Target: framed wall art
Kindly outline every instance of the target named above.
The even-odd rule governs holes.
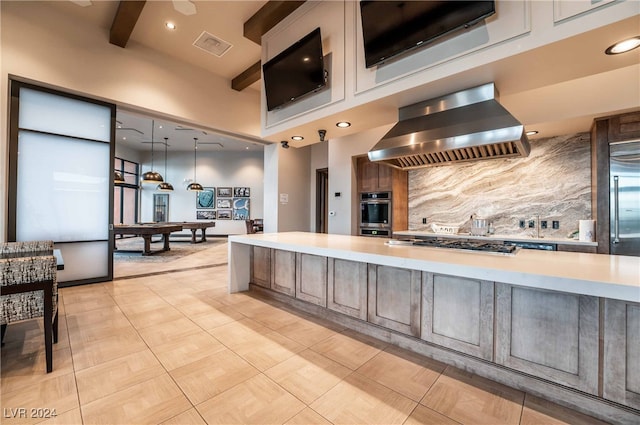
[[[203,210],[199,211],[196,211],[196,219],[201,220],[215,220],[216,218],[216,211],[214,210]]]
[[[232,216],[232,210],[230,209],[221,209],[217,211],[217,219],[220,220],[231,220]]]
[[[211,187],[205,187],[203,191],[196,193],[196,209],[211,209],[215,208],[215,188]]]
[[[233,220],[246,220],[250,218],[249,211],[249,198],[233,198]]]
[[[239,197],[250,197],[250,188],[248,187],[234,187],[233,192],[233,196],[234,198]]]
[[[232,197],[233,194],[232,189],[231,187],[218,187],[217,190],[217,197]]]
[[[221,209],[228,209],[232,208],[232,199],[230,198],[221,198],[219,197],[216,201],[216,208]]]

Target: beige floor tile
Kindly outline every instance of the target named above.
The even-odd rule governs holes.
[[[355,332],[345,331],[345,332],[334,335],[310,347],[313,350],[343,365],[355,370],[372,358],[388,345],[380,341],[357,334]]]
[[[309,408],[305,408],[305,409],[285,423],[285,425],[331,425],[331,423],[323,417],[313,410]]]
[[[458,425],[459,423],[439,413],[424,406],[419,404],[414,410],[409,417],[405,422],[404,425]]]
[[[273,330],[277,330],[285,326],[298,322],[300,317],[287,311],[275,306],[261,302],[251,301],[235,304],[235,308],[244,315],[261,324]]]
[[[389,347],[358,368],[357,372],[417,402],[421,400],[428,390],[444,370],[446,365],[426,358],[408,351]]]
[[[165,306],[149,310],[125,313],[130,321],[136,329],[141,329],[162,323],[177,320],[185,317],[181,312],[170,305],[165,303]]]
[[[112,360],[87,369],[76,372],[76,379],[80,401],[83,405],[98,399],[140,383],[165,373],[164,369],[150,350],[145,350]]]
[[[52,416],[42,422],[38,422],[38,424],[43,425],[82,425],[82,419],[81,412],[79,408],[75,408],[66,412],[58,414],[56,411],[55,416]]]
[[[245,319],[234,321],[207,331],[210,333],[226,346],[230,348],[244,344],[253,342],[262,338],[262,335],[271,331],[270,329],[250,319],[246,318]]]
[[[421,401],[422,404],[463,424],[518,424],[521,416],[524,393],[486,379],[452,368],[447,368]]]
[[[166,343],[155,346],[151,348],[154,353],[166,370],[170,371],[177,368],[201,359],[218,352],[227,349],[211,335],[202,331],[180,338],[174,339]]]
[[[27,423],[36,423],[44,420],[36,415],[32,415],[31,409],[55,409],[57,415],[79,407],[75,381],[73,373],[68,374],[59,376],[32,384],[11,392],[3,392],[0,404],[3,414],[2,424]],[[26,409],[23,416],[21,413],[20,408]]]
[[[44,334],[44,323],[42,319],[27,320],[8,324],[4,341],[5,345],[2,348],[2,353],[9,353],[13,356],[33,355],[35,352],[44,351],[45,347]],[[69,340],[64,316],[60,316],[58,327],[59,335],[58,342],[53,345],[53,351],[55,351],[69,348]]]
[[[116,305],[115,301],[109,294],[104,291],[97,291],[95,294],[91,293],[83,294],[79,296],[72,297],[66,296],[64,300],[64,309],[66,315],[96,310]],[[67,300],[71,297],[72,301]]]
[[[72,352],[75,370],[77,371],[91,367],[99,364],[108,361],[141,351],[146,350],[147,346],[137,332],[129,328],[126,328],[116,335],[99,340],[86,343],[82,342],[72,343]]]
[[[125,315],[121,313],[119,314],[114,314],[103,321],[89,324],[78,325],[70,328],[68,333],[70,341],[75,343],[80,342],[88,343],[119,334],[122,330],[127,328],[133,330],[133,327]],[[73,317],[75,323],[76,317]]]
[[[51,373],[46,373],[46,353],[43,345],[42,349],[32,353],[21,355],[2,349],[1,380],[1,392],[4,394],[50,379],[69,374],[74,372],[70,348],[53,351],[53,369]]]
[[[200,327],[184,316],[176,320],[168,321],[155,324],[138,330],[139,334],[150,347],[152,347],[168,343],[173,341],[203,331]]]
[[[314,410],[334,424],[402,424],[416,407],[417,403],[355,372],[351,374],[309,406]]]
[[[193,315],[189,315],[190,319],[192,320],[201,327],[206,330],[210,330],[225,324],[244,319],[246,317],[231,307],[229,306],[221,306],[214,311]]]
[[[165,374],[94,401],[81,407],[84,424],[154,424],[163,422],[191,408],[191,404],[169,376]]]
[[[73,330],[90,326],[99,326],[104,323],[117,325],[119,323],[128,320],[121,310],[117,305],[111,305],[104,308],[94,310],[86,312],[72,313],[65,314],[67,327],[69,330]]]
[[[194,407],[162,423],[162,425],[206,425],[206,423]]]
[[[219,394],[236,385],[246,381],[260,372],[230,350],[226,349],[171,371],[170,374],[185,394],[194,405],[205,401]]]
[[[351,369],[343,366],[311,350],[306,350],[265,371],[265,374],[295,396],[306,404],[310,404],[319,397],[337,384],[348,375],[352,373]]]
[[[221,394],[203,403],[195,406],[208,424],[281,424],[286,422],[304,409],[305,405],[289,393],[265,376],[261,374],[232,388]]]
[[[306,348],[302,345],[283,336],[276,332],[269,332],[251,341],[231,346],[232,350],[261,371],[264,371],[293,356]]]
[[[594,418],[566,408],[538,397],[526,394],[520,425],[539,425],[541,424],[548,425],[603,425],[607,423]]]
[[[286,325],[282,327],[278,328],[277,332],[307,347],[309,347],[322,341],[334,335],[342,329],[332,329],[332,324],[319,324],[306,318],[299,318],[294,322]]]

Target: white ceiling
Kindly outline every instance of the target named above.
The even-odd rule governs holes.
[[[271,142],[287,139],[294,133],[305,135],[304,143],[290,142],[293,147],[318,142],[317,129],[326,128],[328,139],[393,123],[398,108],[428,98],[425,93],[444,94],[493,81],[500,92],[500,102],[529,129],[540,130],[537,138],[589,130],[593,118],[629,111],[629,99],[640,99],[640,49],[623,55],[607,56],[603,54],[605,48],[625,37],[639,35],[640,19],[637,15],[626,20],[468,71],[438,81],[417,89],[395,94],[354,109],[293,128],[288,132],[268,136]],[[154,49],[176,60],[184,61],[230,80],[261,58],[261,47],[243,37],[243,23],[264,5],[267,1],[191,1],[196,7],[196,13],[188,16],[178,12],[173,5],[184,0],[170,1],[147,1],[129,41]],[[71,1],[53,2],[65,13],[94,24],[107,35],[117,9],[118,1],[76,1],[90,6],[83,7]],[[230,43],[234,46],[219,59],[191,45],[204,30]],[[165,130],[173,128],[173,132],[153,134],[155,138],[169,137],[171,149],[192,149],[197,132],[174,129],[180,125],[166,121]],[[253,146],[261,149],[259,138],[247,141],[230,134],[215,134],[205,129],[208,134],[201,134],[203,140],[222,143],[226,149],[241,150]],[[150,121],[119,111],[118,118],[126,128],[151,128]],[[335,123],[343,118],[355,124],[348,130],[336,130]],[[128,140],[135,149],[150,150],[150,144]],[[168,31],[162,25],[170,19],[177,25],[177,31]],[[262,83],[258,81],[245,90],[260,90]],[[119,130],[118,137],[136,132]],[[218,145],[203,145],[202,149],[216,149]]]

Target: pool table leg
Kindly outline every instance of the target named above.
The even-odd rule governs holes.
[[[150,245],[151,241],[151,236],[153,235],[142,235],[144,242],[144,246],[143,255],[150,255],[151,253]]]
[[[169,238],[170,234],[168,233],[163,233],[163,244],[164,242],[163,249],[165,251],[169,251],[170,249],[169,242]]]

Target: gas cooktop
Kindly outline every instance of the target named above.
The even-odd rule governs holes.
[[[419,246],[455,249],[459,250],[476,251],[508,255],[513,255],[517,252],[518,247],[501,243],[470,240],[457,240],[451,239],[447,240],[437,239],[426,239],[424,240],[414,240],[412,245]]]

